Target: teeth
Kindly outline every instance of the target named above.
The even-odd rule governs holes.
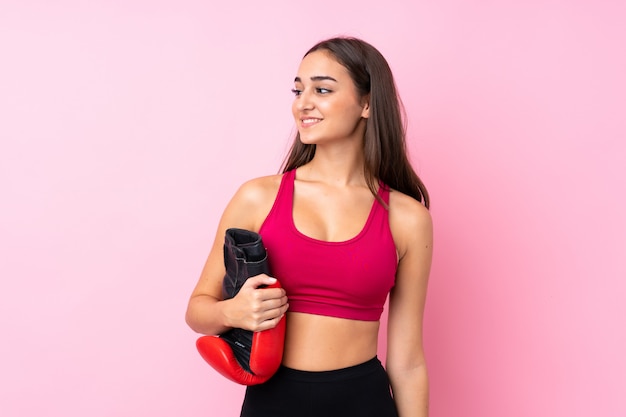
[[[313,123],[319,121],[319,119],[305,119],[301,122],[304,123]]]

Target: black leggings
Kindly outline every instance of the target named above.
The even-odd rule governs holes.
[[[385,370],[376,356],[363,364],[337,370],[317,372],[301,371],[283,367],[266,383],[248,387],[246,393],[240,417],[344,417],[348,416],[369,417],[394,417],[398,416],[390,390],[388,377]]]

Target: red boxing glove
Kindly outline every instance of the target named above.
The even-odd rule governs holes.
[[[214,369],[227,378],[237,383],[245,385],[253,385],[265,382],[276,372],[282,361],[285,331],[285,319],[284,316],[274,328],[258,332],[234,328],[218,336],[202,336],[197,340],[196,345],[200,354]],[[247,279],[253,276],[270,273],[267,260],[267,254],[260,235],[254,232],[242,229],[231,228],[226,231],[224,250],[224,257],[226,273],[223,282],[223,299],[233,298],[239,291]],[[281,288],[278,281],[264,288]]]
[[[228,341],[228,334],[220,336],[202,336],[196,341],[197,348],[201,356],[216,370],[225,377],[237,383],[244,385],[256,385],[267,381],[277,370],[281,364],[283,352],[285,329],[285,318],[284,316],[274,328],[258,332],[244,331],[240,329],[232,329],[237,334]],[[235,351],[246,351],[249,342],[249,359],[248,363],[240,363],[235,355]],[[280,283],[276,282],[266,288],[280,288]],[[250,343],[243,332],[252,333]]]

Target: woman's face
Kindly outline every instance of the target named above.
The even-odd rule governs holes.
[[[337,62],[331,54],[324,50],[319,50],[306,55],[300,65],[295,82],[294,90],[295,98],[291,109],[303,144],[320,144],[344,140],[362,140],[365,129],[366,119],[369,115],[369,105],[367,97],[361,97],[356,88],[346,68]]]

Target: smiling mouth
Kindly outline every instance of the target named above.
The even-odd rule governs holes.
[[[323,119],[313,118],[307,118],[305,119],[301,119],[301,126],[303,127],[307,127],[312,126],[320,122]]]

